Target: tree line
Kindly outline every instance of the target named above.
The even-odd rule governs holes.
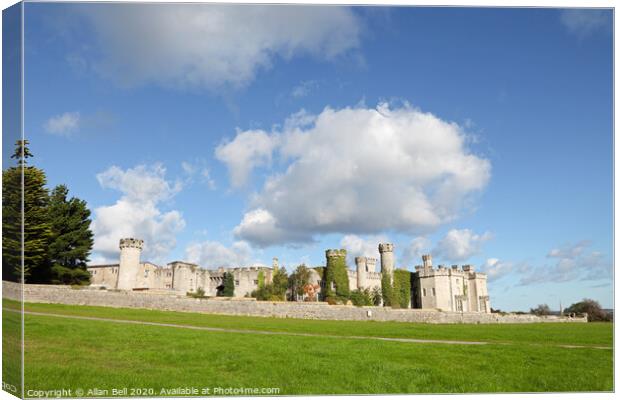
[[[613,314],[605,310],[601,307],[600,303],[592,299],[585,298],[581,301],[573,304],[563,310],[559,311],[565,315],[576,314],[586,314],[587,312],[589,322],[602,321],[613,321]],[[531,308],[529,313],[541,316],[548,315],[552,315],[553,313],[547,304],[540,304],[535,308]]]
[[[2,175],[3,192],[2,197],[2,245],[3,279],[18,282],[23,280],[27,283],[79,284],[90,283],[90,274],[85,270],[93,244],[93,235],[91,229],[91,213],[85,201],[75,197],[69,197],[69,188],[62,184],[48,190],[46,174],[43,170],[32,165],[28,165],[28,159],[33,157],[26,140],[17,140],[14,154],[10,157],[17,160],[17,165],[3,170]]]

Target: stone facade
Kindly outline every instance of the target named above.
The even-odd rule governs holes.
[[[487,324],[510,323],[530,323],[587,322],[587,316],[572,318],[568,317],[550,316],[540,317],[533,315],[445,312],[434,310],[410,309],[394,309],[386,307],[331,306],[321,302],[270,302],[244,298],[232,299],[196,299],[171,291],[141,291],[103,290],[93,287],[78,289],[61,285],[49,285],[21,284],[3,281],[3,297],[21,302],[22,292],[26,302],[135,308],[172,311],[233,315],[331,320],[386,321],[432,323],[480,323]]]
[[[432,259],[430,255],[423,255],[423,265],[415,267],[414,279],[413,302],[415,308],[429,309],[434,308],[446,311],[467,312],[479,312],[490,313],[490,306],[486,274],[475,272],[473,266],[465,265],[460,269],[456,264],[448,268],[440,264],[435,270],[432,265]]]
[[[139,291],[166,291],[183,294],[196,292],[201,289],[207,296],[214,297],[222,287],[225,273],[232,273],[235,283],[235,297],[247,297],[258,288],[259,274],[263,275],[265,283],[271,282],[273,275],[279,267],[278,258],[273,258],[271,267],[250,267],[220,268],[213,270],[204,269],[196,264],[180,261],[174,261],[163,267],[147,262],[140,262],[140,254],[144,241],[137,239],[129,238],[120,240],[120,264],[88,266],[88,270],[92,277],[91,281],[93,286],[115,289]],[[415,272],[411,272],[411,298],[409,303],[411,308],[426,309],[435,309],[443,311],[490,313],[490,306],[486,275],[474,271],[472,266],[466,265],[459,269],[458,266],[433,268],[431,255],[423,255],[423,266],[415,266]],[[355,270],[347,269],[350,290],[363,289],[373,290],[381,287],[382,275],[386,274],[392,278],[394,271],[394,245],[390,243],[382,243],[377,246],[381,255],[380,264],[381,272],[377,271],[377,262],[375,258],[359,256],[355,258]],[[312,269],[310,283],[317,286],[319,296],[325,292],[325,285],[321,276],[316,270]],[[330,249],[325,251],[328,266],[330,259],[337,258],[346,259],[346,251],[342,249]]]

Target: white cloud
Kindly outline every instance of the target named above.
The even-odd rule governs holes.
[[[579,280],[592,280],[611,279],[612,275],[612,264],[601,252],[589,250],[591,243],[585,240],[571,244],[567,244],[559,248],[555,248],[550,251],[547,256],[551,263],[533,269],[527,274],[523,275],[520,281],[521,285],[533,284],[545,282],[561,282]]]
[[[216,190],[216,185],[215,180],[211,177],[210,170],[205,166],[206,164],[205,160],[198,160],[194,163],[193,163],[184,160],[181,164],[181,166],[187,178],[185,183],[189,184],[193,183],[197,174],[199,177],[199,181],[206,184],[211,190]]]
[[[291,92],[291,96],[294,98],[301,98],[305,97],[310,94],[310,92],[318,86],[318,82],[315,80],[310,80],[301,82],[296,86],[295,86]]]
[[[165,168],[159,164],[149,166],[142,165],[126,170],[113,166],[96,176],[102,188],[108,188],[117,190],[123,194],[113,205],[99,207],[95,209],[92,227],[94,233],[95,241],[93,250],[100,256],[114,262],[118,261],[118,250],[119,239],[126,237],[135,237],[144,239],[145,243],[143,254],[143,259],[161,263],[165,262],[165,257],[176,245],[176,236],[185,226],[185,222],[180,212],[175,210],[165,212],[160,209],[161,203],[170,199],[180,191],[181,187],[179,183],[173,184],[165,179]]]
[[[485,232],[484,234],[477,234],[468,229],[451,229],[446,235],[437,245],[433,253],[434,253],[450,261],[464,261],[479,252],[483,243],[491,239],[493,235],[489,232]]]
[[[231,247],[227,247],[220,242],[212,241],[207,241],[203,242],[190,244],[186,249],[185,256],[188,261],[199,264],[203,268],[233,267],[248,266],[250,263],[252,252],[251,248],[247,242],[241,241],[234,242]]]
[[[581,38],[583,38],[590,35],[598,30],[610,28],[612,11],[609,9],[605,10],[597,9],[568,9],[561,12],[560,19],[569,32]]]
[[[527,274],[531,267],[527,264],[523,263],[515,264],[511,262],[507,262],[496,258],[488,258],[485,262],[481,267],[481,272],[486,273],[489,281],[494,281],[498,280],[507,276],[513,272],[517,272],[521,274]]]
[[[466,148],[466,135],[457,124],[446,122],[432,115],[406,105],[392,109],[388,104],[380,104],[376,110],[361,106],[336,110],[327,107],[317,116],[301,112],[289,117],[281,131],[239,131],[236,138],[216,150],[217,157],[226,163],[231,176],[231,184],[235,187],[245,181],[253,168],[270,165],[272,157],[279,155],[280,164],[286,167],[284,172],[272,172],[259,193],[253,196],[249,210],[235,230],[238,237],[263,246],[311,239],[315,234],[328,233],[376,234],[390,230],[409,232],[428,232],[455,218],[468,206],[472,196],[484,188],[490,177],[490,161],[473,154]]]
[[[245,238],[260,247],[266,247],[275,243],[293,243],[309,242],[313,240],[311,234],[302,232],[294,232],[288,231],[279,227],[274,216],[267,209],[258,208],[245,213],[241,222],[234,228],[233,232],[235,236]]]
[[[226,86],[241,87],[252,81],[259,70],[269,69],[276,59],[288,60],[301,55],[308,55],[324,60],[330,60],[359,46],[360,21],[352,10],[344,7],[253,5],[155,4],[145,5],[122,5],[81,8],[82,12],[91,21],[98,39],[102,56],[97,68],[101,73],[125,85],[133,85],[152,82],[168,87],[200,87],[216,89]]]
[[[80,112],[65,112],[65,113],[58,115],[52,117],[47,120],[44,125],[44,129],[49,133],[61,136],[70,136],[78,130],[80,123]]]
[[[246,131],[244,132],[238,132],[235,138],[231,141],[219,145],[215,151],[216,158],[227,165],[232,186],[237,188],[245,185],[251,171],[257,167],[271,164],[272,153],[277,144],[277,138],[262,131]]]
[[[378,249],[379,243],[389,242],[388,238],[384,235],[372,235],[365,238],[356,235],[350,234],[344,236],[341,240],[340,245],[347,250],[347,257],[349,266],[354,267],[355,265],[355,257],[359,256],[374,257],[379,263],[380,257]]]
[[[410,243],[403,251],[403,261],[407,264],[420,265],[422,255],[430,253],[431,243],[429,239],[425,237],[415,237]]]

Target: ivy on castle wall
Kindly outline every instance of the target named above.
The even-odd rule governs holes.
[[[405,308],[409,308],[410,303],[411,291],[411,272],[404,270],[400,269],[396,269],[394,272],[393,284],[394,300],[391,307]]]
[[[325,274],[326,293],[325,298],[334,297],[346,301],[350,295],[349,282],[346,263],[346,251],[341,249],[342,256],[332,257],[327,257],[327,264]],[[332,290],[332,283],[334,288]]]
[[[395,303],[393,286],[389,274],[382,273],[381,284],[381,293],[383,302],[383,306],[390,306]]]

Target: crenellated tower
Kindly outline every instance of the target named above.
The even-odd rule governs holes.
[[[120,249],[120,257],[117,286],[117,289],[126,290],[132,290],[136,285],[136,281],[140,266],[140,257],[144,242],[142,239],[129,238],[120,239],[119,247]]]
[[[393,275],[394,265],[394,255],[393,251],[394,249],[394,245],[390,243],[381,243],[378,247],[380,253],[381,263],[381,273],[387,274],[391,277]]]

